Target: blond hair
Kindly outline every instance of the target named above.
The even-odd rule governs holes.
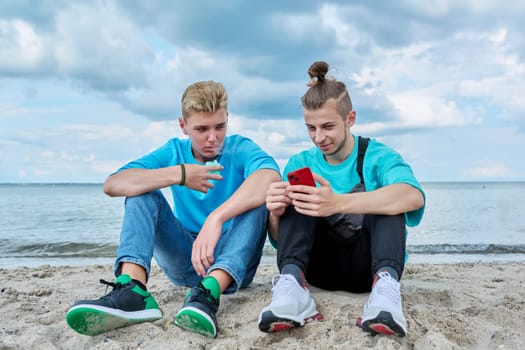
[[[191,112],[207,112],[212,113],[222,108],[227,109],[227,93],[223,84],[213,81],[199,81],[187,87],[182,96],[181,102],[182,108],[182,114],[185,119],[188,118]]]

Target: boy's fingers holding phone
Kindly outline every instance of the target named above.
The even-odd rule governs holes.
[[[288,186],[289,192],[289,197],[293,200],[295,200],[308,201],[309,197],[310,196],[316,193],[319,190],[311,186],[299,185]]]
[[[273,191],[282,189],[286,188],[287,184],[288,183],[281,181],[277,181],[279,182],[275,182],[271,183],[268,189],[268,191]]]

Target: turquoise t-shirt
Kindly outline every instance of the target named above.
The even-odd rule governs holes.
[[[215,187],[206,194],[183,186],[176,185],[170,186],[173,197],[174,206],[173,210],[175,215],[185,228],[191,232],[198,233],[201,227],[209,214],[229,198],[251,174],[260,169],[272,169],[280,173],[279,168],[274,159],[265,152],[251,140],[239,135],[232,135],[225,138],[223,149],[216,161],[225,168],[221,172],[223,179],[219,181],[213,181]],[[118,171],[130,168],[158,169],[183,163],[205,165],[195,159],[192,153],[190,139],[172,138],[164,145],[148,154],[121,167]],[[231,219],[223,225],[223,232],[228,229],[231,224]]]
[[[383,144],[371,139],[365,154],[363,164],[363,176],[366,190],[371,191],[389,185],[397,183],[407,183],[420,190],[424,197],[424,192],[415,177],[409,165],[404,161],[399,153]],[[329,182],[334,192],[339,194],[348,193],[360,180],[357,170],[357,136],[353,136],[355,141],[355,146],[352,152],[346,160],[338,164],[331,164],[327,163],[321,151],[316,147],[301,152],[291,157],[285,167],[283,174],[283,179],[286,179],[289,172],[307,166],[315,173],[320,175]],[[419,209],[406,213],[406,224],[410,227],[416,226],[421,220],[423,216],[425,205]]]

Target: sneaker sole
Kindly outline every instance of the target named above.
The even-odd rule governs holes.
[[[363,317],[359,317],[356,322],[357,326],[362,328],[363,330],[371,333],[374,335],[378,334],[391,335],[397,335],[403,338],[406,334],[406,331],[395,321],[391,313],[386,311],[381,311],[376,317],[363,321]]]
[[[80,305],[72,308],[66,313],[66,321],[71,328],[80,334],[94,336],[111,330],[138,323],[154,321],[163,318],[160,309],[153,309],[134,312],[127,312],[99,306],[92,306]]]
[[[304,319],[303,323],[298,322],[294,320],[283,317],[275,316],[271,311],[267,311],[261,314],[258,326],[260,331],[268,333],[272,333],[289,330],[293,328],[299,327],[303,327],[308,322],[316,320],[321,321],[325,319],[322,314],[318,312]]]
[[[193,307],[187,307],[180,310],[175,318],[174,323],[177,326],[195,333],[197,333],[207,337],[215,338],[217,335],[217,330],[214,322],[211,317],[201,310]]]

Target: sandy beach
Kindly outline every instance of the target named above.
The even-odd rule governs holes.
[[[408,324],[408,337],[371,336],[354,325],[369,294],[352,294],[344,292],[328,292],[312,287],[312,293],[326,320],[310,322],[302,328],[274,334],[261,333],[256,326],[259,310],[269,303],[271,296],[271,276],[277,272],[275,265],[261,265],[251,286],[233,295],[222,297],[218,314],[219,334],[215,340],[184,331],[172,325],[173,317],[180,307],[187,289],[172,285],[156,267],[153,271],[148,286],[163,310],[163,319],[116,330],[94,337],[79,335],[67,326],[64,316],[69,305],[77,299],[97,298],[105,293],[105,286],[98,283],[99,279],[113,280],[111,266],[101,265],[78,267],[58,266],[43,266],[36,268],[0,269],[1,279],[0,305],[1,309],[0,334],[0,349],[236,349],[481,349],[525,349],[525,262],[512,263],[454,264],[408,264],[402,282],[404,309]]]

